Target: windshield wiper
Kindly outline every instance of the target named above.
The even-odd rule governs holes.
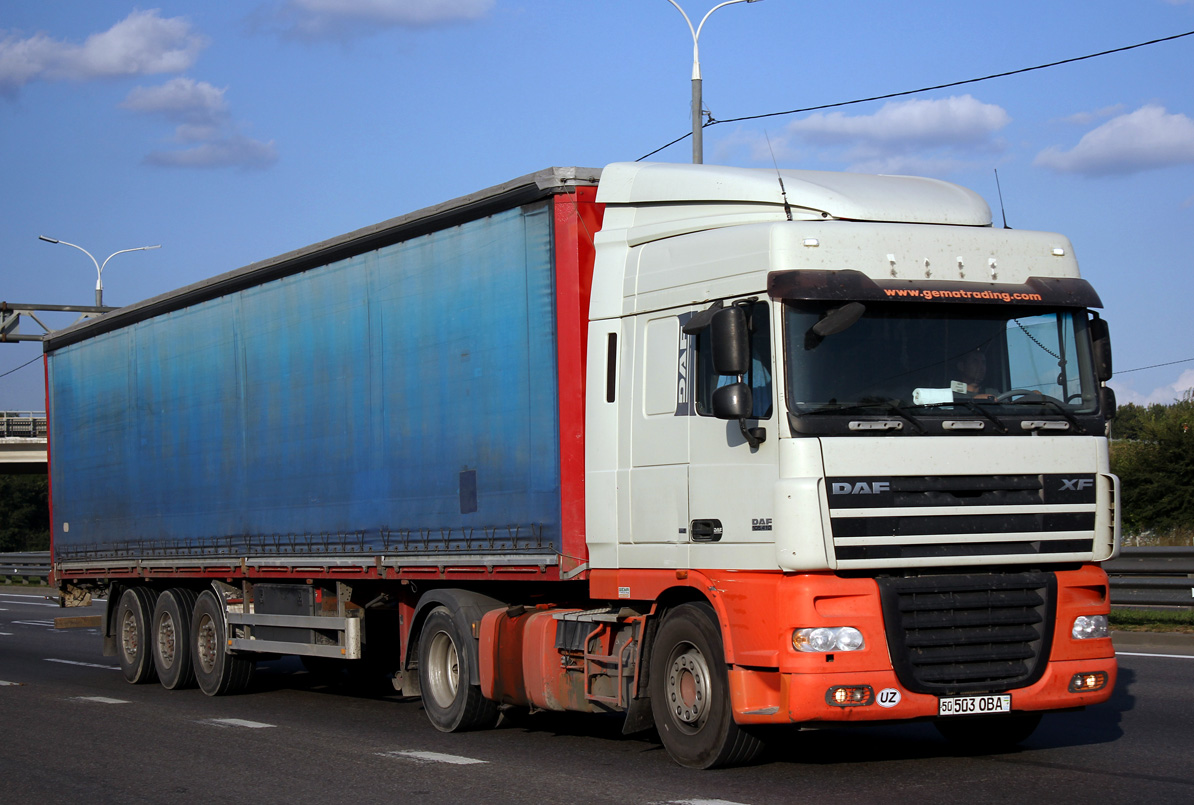
[[[802,412],[801,415],[811,415],[855,413],[877,408],[889,414],[894,414],[904,419],[913,425],[922,436],[926,432],[920,421],[899,404],[899,400],[872,400],[849,405],[843,405],[836,407],[825,407],[810,411]]]
[[[1048,405],[1058,412],[1062,416],[1079,432],[1085,435],[1089,434],[1086,428],[1059,402],[1042,395],[1039,399],[1034,397],[1021,398],[1016,400],[1014,404]]]
[[[948,406],[963,405],[982,416],[991,422],[1001,434],[1006,434],[1009,432],[1007,427],[996,417],[979,404],[972,400],[967,398],[960,398],[950,402],[931,403],[917,406],[919,408],[936,408]]]

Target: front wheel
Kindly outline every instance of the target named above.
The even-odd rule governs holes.
[[[1006,715],[938,719],[935,723],[937,730],[947,739],[967,751],[992,753],[1009,750],[1026,740],[1035,730],[1043,716],[1039,713],[1015,713]]]
[[[419,636],[419,677],[421,696],[425,711],[433,726],[444,732],[458,732],[495,726],[499,714],[498,704],[482,695],[479,686],[470,684],[472,657],[468,641],[471,637],[461,633],[450,611],[444,607],[438,607],[427,616]]]
[[[650,688],[653,717],[663,745],[673,760],[685,767],[703,769],[748,763],[763,749],[763,742],[733,721],[722,639],[714,612],[706,604],[685,604],[672,610],[664,617],[651,651],[650,666]]]

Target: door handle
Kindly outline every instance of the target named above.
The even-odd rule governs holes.
[[[723,527],[721,521],[716,519],[693,520],[690,525],[690,533],[692,541],[705,542],[718,542],[722,538],[723,532]]]

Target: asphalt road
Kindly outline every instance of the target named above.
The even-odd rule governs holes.
[[[762,805],[769,803],[1187,803],[1194,800],[1194,688],[1194,650],[1181,641],[1167,646],[1161,638],[1122,646],[1119,684],[1110,703],[1081,712],[1048,716],[1024,748],[1007,754],[972,756],[956,754],[929,724],[794,731],[777,738],[760,764],[744,768],[697,773],[675,766],[652,738],[622,736],[616,719],[540,714],[476,734],[444,735],[429,726],[418,703],[316,679],[291,659],[262,664],[249,694],[212,699],[197,690],[168,691],[158,685],[128,686],[94,630],[53,630],[54,616],[101,613],[103,608],[62,611],[42,596],[0,590],[0,803],[140,803],[236,801],[259,803],[353,802],[462,803],[680,803]]]

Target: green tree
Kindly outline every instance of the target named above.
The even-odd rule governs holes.
[[[1121,478],[1122,498],[1122,516],[1125,533],[1163,544],[1189,544],[1194,534],[1194,389],[1171,405],[1151,405],[1146,408],[1129,404],[1118,409],[1112,432],[1117,438],[1112,445],[1112,470]],[[1120,413],[1128,415],[1120,422]]]
[[[14,552],[48,550],[50,533],[48,479],[41,475],[0,475],[0,552]]]

